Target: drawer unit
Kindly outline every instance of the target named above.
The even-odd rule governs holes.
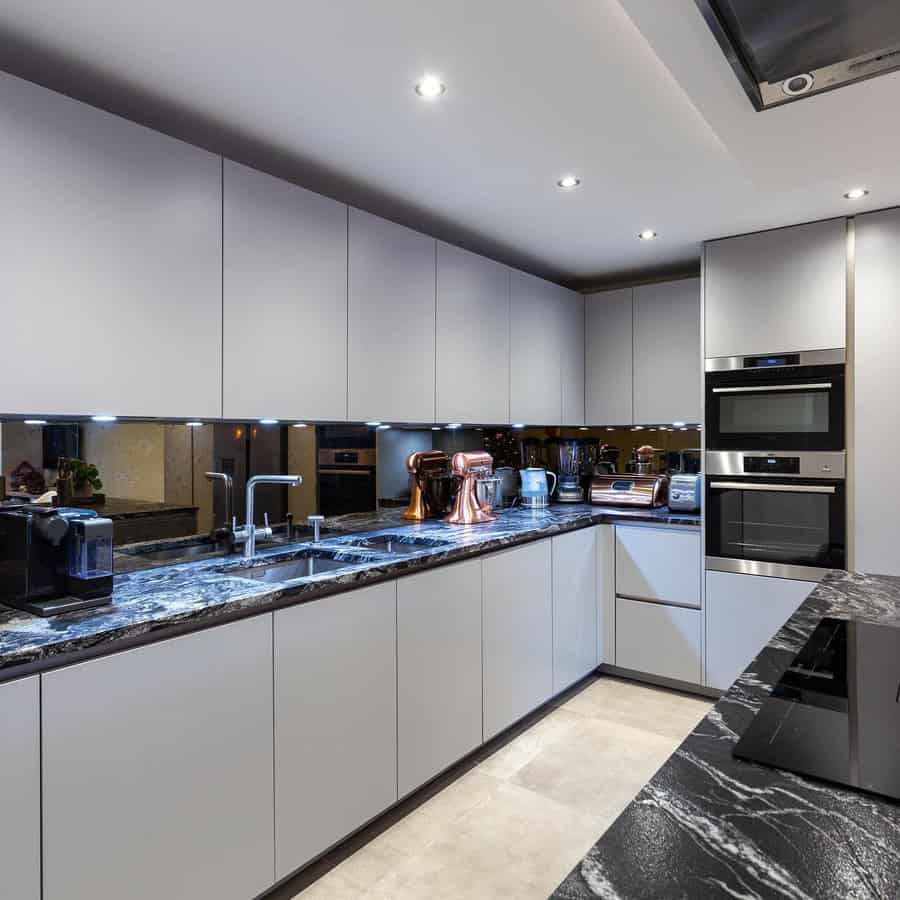
[[[616,597],[616,666],[654,675],[700,685],[702,676],[702,611],[650,602],[644,602]]]
[[[656,527],[616,526],[616,595],[639,600],[648,600],[696,608],[701,607],[701,542],[699,530],[692,532]]]

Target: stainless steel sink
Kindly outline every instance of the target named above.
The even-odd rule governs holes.
[[[119,551],[126,555],[153,562],[167,562],[175,560],[182,560],[186,561],[199,558],[210,557],[226,553],[226,546],[222,544],[205,542],[197,544],[188,544],[180,546],[147,551],[124,549]]]
[[[304,551],[296,557],[286,561],[232,571],[227,573],[234,576],[262,582],[282,582],[309,577],[326,572],[350,568],[368,560],[358,557],[352,557],[343,553],[344,558],[338,559],[320,550],[315,551]]]
[[[442,549],[450,546],[450,542],[442,540],[420,536],[397,534],[381,534],[370,537],[360,536],[349,541],[345,546],[349,546],[363,548],[391,554],[401,554],[413,552],[419,549]]]

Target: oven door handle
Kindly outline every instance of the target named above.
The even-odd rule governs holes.
[[[832,485],[823,485],[801,484],[795,485],[783,484],[771,484],[747,482],[710,482],[710,489],[772,492],[813,493],[822,494],[836,494],[836,488]]]
[[[816,389],[832,389],[832,382],[824,382],[822,383],[808,383],[804,384],[741,386],[713,388],[712,393],[719,394],[758,392],[793,391]]]

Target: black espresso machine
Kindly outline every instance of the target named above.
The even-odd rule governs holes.
[[[100,517],[92,510],[27,504],[19,506],[0,508],[0,603],[44,617],[108,604],[113,588],[113,522],[109,519]]]

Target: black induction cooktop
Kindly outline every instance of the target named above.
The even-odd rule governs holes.
[[[900,800],[900,627],[864,623],[851,619],[823,618],[805,645],[792,662],[733,750],[735,756],[886,796]]]

